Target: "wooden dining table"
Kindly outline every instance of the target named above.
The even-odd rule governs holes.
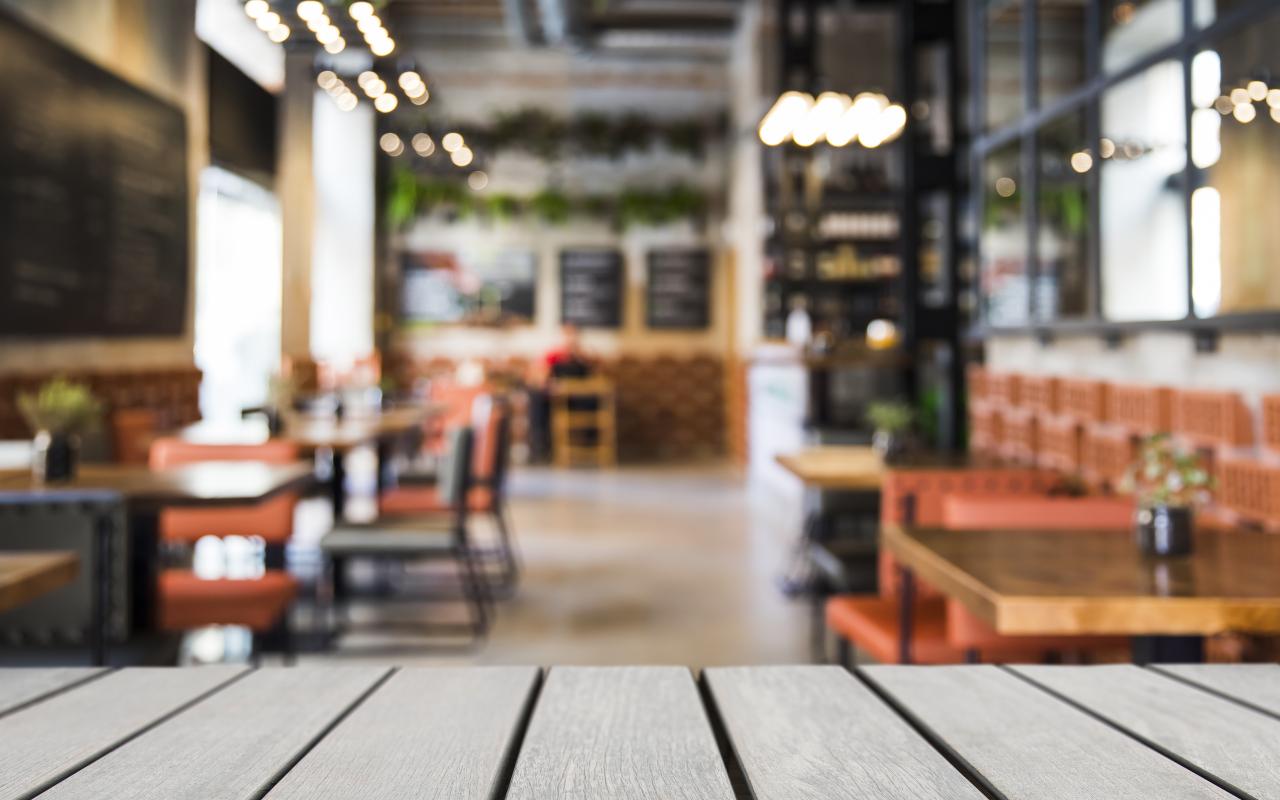
[[[424,424],[442,410],[437,406],[422,404],[367,412],[348,412],[342,416],[294,413],[285,415],[282,420],[283,428],[273,435],[265,420],[253,418],[228,422],[199,422],[182,429],[177,434],[187,441],[212,444],[260,444],[274,437],[294,442],[305,452],[325,451],[330,454],[331,471],[330,490],[335,519],[343,519],[346,501],[346,457],[352,450],[362,447],[374,447],[378,464],[378,491],[382,489],[385,469],[389,454],[395,443],[421,434]]]
[[[0,471],[0,492],[19,492],[34,498],[68,492],[105,490],[119,494],[128,517],[132,628],[136,631],[150,629],[154,617],[156,580],[159,568],[158,520],[162,509],[177,507],[219,507],[253,505],[289,491],[302,491],[313,479],[313,466],[306,462],[279,465],[251,462],[224,461],[198,463],[161,470],[151,470],[144,466],[109,464],[82,464],[72,480],[44,483],[36,480],[30,470]]]
[[[25,551],[21,552],[0,552],[0,612],[10,610],[71,583],[79,573],[79,558],[75,553],[66,551]]]
[[[437,798],[441,800],[798,800],[854,798],[885,800],[1111,800],[1271,798],[1280,796],[1280,665],[940,667],[863,667],[850,672],[835,666],[723,667],[696,672],[680,667],[415,667],[319,665],[255,670],[235,666],[106,670],[0,670],[0,798],[177,800],[294,800]]]
[[[1164,559],[1141,554],[1131,531],[951,530],[884,525],[881,544],[898,560],[905,580],[901,589],[902,663],[910,663],[911,602],[916,578],[956,600],[1003,635],[1114,635],[1134,637],[1136,661],[1200,660],[1204,636],[1227,632],[1280,635],[1280,538],[1249,530],[1204,529],[1197,532],[1191,556]]]

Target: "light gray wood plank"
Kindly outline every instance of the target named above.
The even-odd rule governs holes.
[[[982,794],[899,716],[851,674],[836,666],[778,667],[709,669],[703,674],[755,800],[967,800],[981,800]]]
[[[4,800],[29,797],[115,747],[123,741],[245,672],[237,667],[210,667],[198,669],[137,668],[116,672],[0,718],[0,797]]]
[[[692,677],[687,669],[674,667],[554,667],[544,685],[524,741],[507,796],[508,800],[729,800],[735,797]]]
[[[1126,664],[1089,667],[1051,666],[1019,666],[1012,669],[1209,774],[1257,798],[1280,798],[1280,720],[1241,706],[1155,672]]]
[[[269,800],[350,800],[400,800],[404,798],[448,800],[485,800],[492,798],[514,755],[514,747],[540,672],[534,667],[405,669],[396,673],[320,742],[267,796]]]
[[[864,667],[863,673],[895,699],[998,791],[1013,800],[1144,800],[1162,798],[1227,800],[1231,795],[1150,748],[1021,679],[993,666],[931,667]]]
[[[71,668],[17,668],[0,670],[0,715],[44,697],[88,680],[105,672],[104,668],[75,667]]]
[[[1185,665],[1161,665],[1152,668],[1276,715],[1280,715],[1280,665],[1272,664],[1189,664]]]
[[[95,800],[129,797],[133,800],[242,800],[259,797],[346,712],[390,671],[381,667],[285,667],[256,671],[124,745],[53,787],[41,798],[49,800]],[[362,765],[344,765],[348,769],[360,769]]]

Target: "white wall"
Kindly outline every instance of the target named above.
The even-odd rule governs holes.
[[[374,110],[365,102],[351,112],[340,111],[328,97],[317,91],[313,115],[314,235],[312,251],[312,285],[310,325],[311,353],[317,359],[344,365],[373,351],[375,198],[375,173]]]

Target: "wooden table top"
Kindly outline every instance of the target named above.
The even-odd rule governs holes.
[[[776,457],[777,463],[798,478],[809,487],[828,490],[873,491],[880,488],[885,469],[882,459],[870,446],[820,446],[805,449],[796,453],[782,454]]]
[[[873,798],[880,800],[980,800],[986,796],[1024,800],[1223,800],[1280,796],[1280,665],[1212,665],[1166,668],[1049,666],[868,667],[850,673],[836,666],[717,668],[695,674],[678,667],[570,667],[390,668],[348,665],[249,670],[231,666],[126,669],[117,671],[15,670],[0,673],[0,796],[65,800],[198,798],[202,800],[396,798],[543,800],[687,800]],[[713,718],[726,741],[718,747]]]
[[[321,448],[347,450],[415,432],[436,411],[430,407],[392,408],[376,414],[347,415],[340,419],[336,417],[298,414],[287,415],[284,420],[284,429],[280,437],[295,442],[301,447],[309,450]],[[189,441],[216,444],[259,444],[268,440],[270,435],[266,422],[260,419],[247,419],[230,423],[202,422],[186,427],[178,434]]]
[[[0,612],[7,611],[72,582],[79,573],[79,557],[72,551],[31,551],[27,552],[0,552]]]
[[[38,493],[70,490],[101,489],[120,493],[133,510],[174,506],[246,505],[262,501],[282,492],[302,488],[312,479],[313,466],[306,462],[278,465],[250,462],[223,461],[198,463],[164,470],[151,470],[144,466],[105,464],[82,464],[73,480],[46,484],[35,483],[30,470],[0,472],[0,491],[16,491]]]
[[[1223,632],[1280,633],[1280,537],[1242,530],[1198,531],[1193,555],[1174,559],[1147,558],[1138,551],[1131,531],[950,531],[938,529],[909,529],[887,524],[882,530],[882,544],[923,581],[958,600],[1002,634],[1207,635]]]

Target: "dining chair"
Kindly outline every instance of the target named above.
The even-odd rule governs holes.
[[[285,570],[285,548],[292,535],[298,492],[289,492],[250,506],[163,509],[158,520],[161,545],[171,549],[189,549],[204,537],[224,538],[236,536],[260,539],[264,544],[264,570],[254,577],[203,577],[189,567],[162,569],[157,588],[158,627],[162,630],[176,632],[212,625],[236,625],[250,628],[258,645],[264,636],[278,629],[286,661],[293,660],[293,639],[289,611],[298,592],[298,581]],[[251,445],[200,444],[171,437],[154,441],[150,453],[151,469],[165,469],[193,463],[216,461],[252,461],[288,465],[300,459],[296,444],[278,439]]]
[[[476,547],[475,553],[484,561],[495,560],[498,565],[498,576],[491,580],[485,575],[493,591],[506,594],[514,590],[519,578],[519,561],[514,542],[514,532],[507,506],[507,477],[509,472],[511,444],[511,413],[506,401],[494,395],[481,395],[473,404],[472,427],[476,434],[467,504],[471,513],[489,516],[498,534],[497,547],[487,548]],[[379,499],[379,512],[385,517],[400,517],[410,515],[441,515],[450,513],[452,508],[435,483],[415,479],[384,492]]]
[[[458,426],[449,432],[447,450],[440,469],[437,490],[449,513],[435,517],[417,516],[391,516],[368,523],[338,525],[321,539],[321,549],[328,560],[335,603],[341,607],[350,601],[345,571],[350,560],[359,559],[406,564],[441,561],[453,562],[460,580],[461,598],[468,609],[467,630],[476,640],[487,633],[491,619],[491,596],[482,577],[478,554],[472,543],[469,528],[470,505],[467,501],[471,489],[473,433],[470,427]],[[439,599],[438,594],[427,597],[409,598],[421,601]],[[456,595],[445,594],[444,599],[457,599]],[[423,623],[422,629],[437,627]]]

